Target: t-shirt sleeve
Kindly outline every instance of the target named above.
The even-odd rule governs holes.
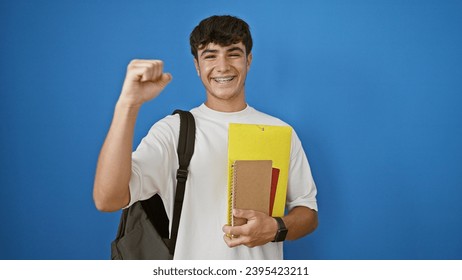
[[[164,200],[168,200],[173,192],[173,183],[175,179],[174,169],[173,167],[178,165],[176,149],[178,136],[179,122],[175,122],[174,117],[169,117],[166,122],[165,119],[153,125],[149,132],[142,140],[135,151],[132,154],[132,171],[129,185],[130,191],[130,202],[127,208],[137,201],[147,199],[155,194],[159,194]]]
[[[295,131],[293,131],[292,142],[290,165],[289,170],[289,174],[287,196],[287,207],[289,211],[295,207],[300,206],[304,206],[317,211],[318,210],[316,197],[317,191],[308,160],[301,143]]]

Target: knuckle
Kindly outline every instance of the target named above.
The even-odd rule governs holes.
[[[128,65],[129,66],[133,66],[138,63],[139,63],[140,60],[138,59],[134,59],[130,61]]]
[[[133,60],[131,61],[130,62],[127,67],[127,70],[131,70],[137,67],[135,66],[138,64],[138,60]]]
[[[147,65],[144,67],[145,71],[154,71],[155,69],[155,65],[150,64],[148,65]]]
[[[250,236],[251,234],[251,230],[249,228],[245,228],[244,230],[243,228],[242,234],[246,236]]]
[[[157,68],[162,66],[163,64],[164,63],[160,60],[153,60],[151,61],[150,62],[150,63],[152,66]]]

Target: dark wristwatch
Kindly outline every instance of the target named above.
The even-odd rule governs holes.
[[[278,229],[274,239],[272,242],[281,242],[285,240],[288,232],[288,230],[285,225],[281,217],[274,217],[278,224]]]

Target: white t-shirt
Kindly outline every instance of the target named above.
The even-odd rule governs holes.
[[[227,222],[227,157],[228,123],[250,123],[272,125],[288,125],[281,120],[260,112],[249,106],[240,112],[226,113],[215,111],[203,104],[191,110],[196,122],[196,135],[195,150],[190,164],[174,259],[283,259],[283,253],[282,242],[275,243],[271,242],[264,245],[251,248],[244,246],[229,248],[224,241],[222,228]],[[131,198],[130,205],[137,201],[146,199],[157,193],[162,197],[170,220],[172,216],[176,183],[176,171],[178,167],[177,148],[177,143],[179,135],[179,115],[174,115],[166,117],[153,125],[149,132],[141,142],[132,156],[132,174],[130,182],[130,192]],[[287,206],[289,210],[296,206],[305,206],[317,211],[316,194],[316,189],[305,153],[298,137],[294,131],[292,135],[289,176],[287,198]]]

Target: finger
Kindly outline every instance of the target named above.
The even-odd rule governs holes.
[[[149,78],[147,77],[153,74],[147,73],[149,72],[148,68],[144,67],[140,67],[134,66],[127,71],[126,78],[127,80],[144,82],[145,81]]]
[[[143,82],[151,81],[152,79],[157,78],[154,75],[154,69],[153,69],[149,67],[143,67],[143,73],[140,78],[140,81]]]
[[[172,75],[169,73],[162,73],[161,69],[157,68],[140,66],[141,67],[136,67],[132,68],[131,73],[136,77],[135,80],[137,80],[141,82],[152,82],[156,83],[159,82],[164,86],[168,84],[172,79]]]
[[[172,75],[169,73],[162,73],[161,77],[160,77],[159,81],[161,84],[161,85],[165,87],[166,85],[170,83],[172,79]]]
[[[233,231],[232,233],[234,227],[228,225],[224,225],[222,228],[222,230],[225,234],[227,236],[230,238],[233,238],[234,234]]]
[[[230,233],[232,227],[228,225],[224,225],[222,228],[222,231],[227,234],[231,234]]]
[[[155,82],[160,79],[161,79],[163,72],[163,67],[161,63],[153,62],[154,63],[149,63],[137,65],[136,67],[139,68],[143,69],[143,74],[140,80],[142,82],[149,82],[147,81]]]
[[[151,81],[155,82],[161,78],[163,73],[163,62],[159,60],[133,60],[129,65],[127,71],[129,75],[134,74],[137,80],[143,82]]]
[[[163,74],[163,62],[161,61],[152,61],[150,65],[147,74],[148,72],[147,80],[145,81],[150,81],[155,82],[161,79]]]
[[[250,220],[256,216],[256,211],[252,210],[237,209],[233,209],[233,216],[237,217],[238,218],[243,218],[249,220]]]
[[[228,247],[232,248],[232,241],[231,237],[226,234],[225,235],[224,233],[223,238]]]
[[[135,67],[149,67],[153,66],[163,68],[163,61],[161,60],[144,60],[136,59],[134,60],[133,60],[129,63],[128,68]]]
[[[241,236],[245,236],[249,234],[248,225],[244,224],[246,225],[238,226],[232,226],[224,225],[222,229],[225,234],[232,238],[236,238]]]
[[[229,237],[226,233],[223,237],[224,240],[228,247],[232,248],[235,247],[242,245],[245,239],[244,237]]]

